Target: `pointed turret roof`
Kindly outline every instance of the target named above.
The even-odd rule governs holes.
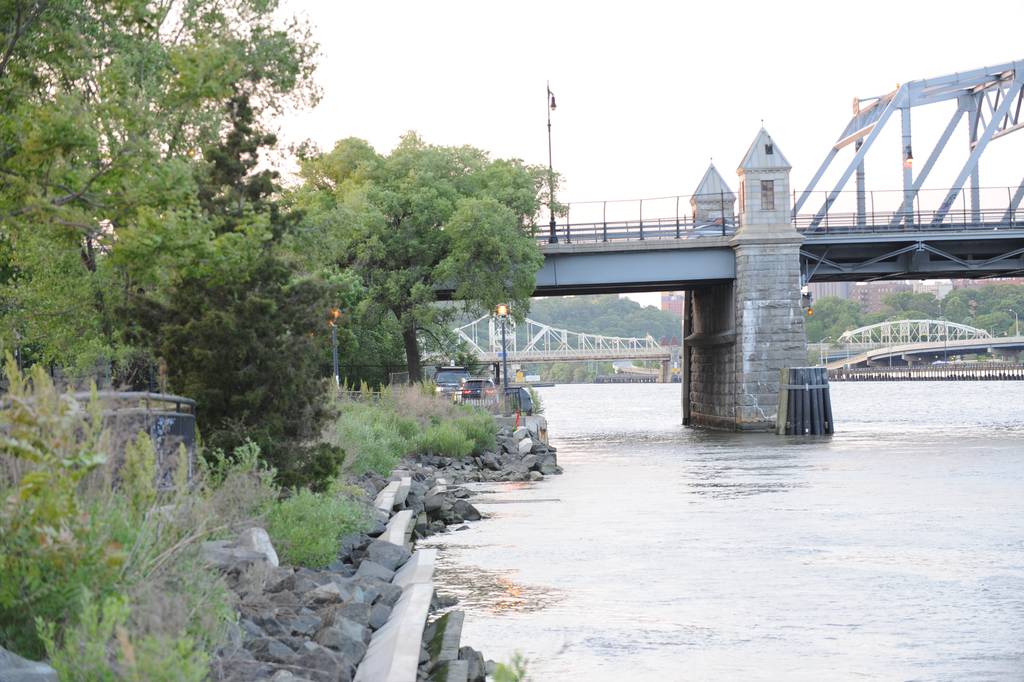
[[[739,166],[737,170],[791,170],[791,165],[766,131],[762,126]]]
[[[728,201],[735,200],[736,197],[724,179],[711,162],[694,193],[694,198],[704,197],[717,199],[722,198]]]

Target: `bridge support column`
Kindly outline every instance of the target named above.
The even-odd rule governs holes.
[[[686,322],[691,330],[684,338],[684,364],[690,371],[684,382],[684,418],[688,416],[690,425],[732,430],[774,431],[778,400],[780,369],[806,365],[807,355],[801,295],[799,248],[803,238],[791,226],[789,215],[788,162],[762,128],[740,167],[740,227],[731,243],[735,252],[735,283],[693,291]]]

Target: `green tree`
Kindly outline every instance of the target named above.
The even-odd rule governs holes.
[[[315,47],[301,23],[277,23],[275,0],[117,0],[8,0],[0,4],[3,52],[0,58],[0,101],[5,115],[0,123],[0,212],[4,242],[10,247],[3,270],[12,274],[0,283],[4,323],[0,328],[0,341],[10,346],[31,345],[40,360],[87,369],[100,359],[112,360],[131,352],[123,343],[114,311],[136,286],[160,286],[173,276],[165,268],[176,260],[176,247],[210,238],[212,226],[201,215],[213,207],[197,193],[203,175],[218,168],[218,160],[205,156],[238,127],[233,124],[238,105],[259,102],[255,119],[316,98],[311,76]]]
[[[448,321],[455,308],[436,306],[439,289],[452,289],[463,310],[478,313],[491,309],[500,302],[507,302],[520,314],[525,310],[542,258],[531,236],[544,172],[518,161],[492,160],[480,150],[469,147],[442,147],[427,144],[410,132],[388,156],[379,154],[363,140],[343,139],[328,153],[311,156],[302,163],[304,186],[295,193],[294,204],[307,213],[303,231],[291,243],[296,254],[308,254],[310,264],[350,267],[359,274],[367,295],[356,313],[365,324],[378,324],[388,316],[398,322],[411,381],[422,378],[419,331]]]
[[[652,306],[644,306],[634,300],[611,294],[607,295],[573,296],[536,299],[531,302],[530,317],[536,321],[575,331],[621,337],[642,337],[649,335],[658,340],[675,338],[678,343],[682,332],[680,319],[671,313]]]
[[[824,297],[814,302],[813,307],[813,314],[805,319],[805,328],[808,342],[816,343],[828,338],[833,342],[846,331],[861,327],[864,323],[860,306],[856,302],[836,297]]]
[[[933,319],[941,315],[941,305],[937,298],[932,293],[898,292],[885,296],[884,301],[887,309],[888,319]]]

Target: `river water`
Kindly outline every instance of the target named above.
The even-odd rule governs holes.
[[[490,518],[426,543],[440,547],[437,590],[458,596],[467,615],[462,640],[500,662],[521,651],[535,680],[1024,680],[1024,382],[833,383],[833,406],[839,433],[829,439],[707,433],[680,427],[679,385],[569,385],[540,389],[563,474],[537,483],[485,484],[474,502]]]

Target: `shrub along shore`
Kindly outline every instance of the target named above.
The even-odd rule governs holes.
[[[490,413],[438,399],[430,387],[404,387],[340,399],[321,442],[345,454],[341,473],[303,488],[288,488],[251,441],[229,452],[200,447],[192,480],[184,447],[173,464],[173,486],[156,488],[156,453],[148,436],[119,440],[104,430],[103,405],[95,398],[86,405],[59,391],[41,369],[26,377],[8,363],[9,392],[0,410],[0,637],[0,646],[29,660],[46,660],[52,669],[24,679],[115,680],[351,679],[373,632],[383,626],[398,596],[392,585],[363,564],[385,528],[371,501],[394,469],[403,466],[415,483],[404,505],[414,513],[414,538],[445,531],[450,525],[480,518],[463,488],[453,487],[440,497],[426,494],[440,475],[453,483],[474,480],[535,480],[559,471],[551,448],[520,433],[499,429]],[[20,660],[0,652],[0,672],[16,670]],[[472,655],[474,679],[483,679],[483,657]],[[123,452],[112,452],[110,442],[129,441]]]

